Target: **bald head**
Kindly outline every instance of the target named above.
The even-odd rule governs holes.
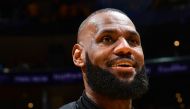
[[[86,18],[81,24],[78,30],[78,34],[77,41],[78,42],[82,41],[85,37],[84,33],[89,32],[91,32],[88,35],[92,34],[98,30],[98,26],[101,26],[101,24],[108,24],[113,22],[125,25],[129,25],[134,27],[135,28],[134,24],[133,23],[127,15],[123,12],[119,10],[111,8],[105,8],[107,9],[103,9],[96,11]]]

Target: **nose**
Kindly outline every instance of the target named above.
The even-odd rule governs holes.
[[[120,38],[118,41],[118,43],[114,49],[114,54],[121,56],[130,56],[132,53],[132,48],[131,47],[125,38]]]

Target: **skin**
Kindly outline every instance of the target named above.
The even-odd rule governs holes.
[[[114,11],[109,11],[105,12],[99,13],[89,18],[82,28],[79,32],[78,37],[78,44],[74,45],[72,53],[73,55],[73,61],[76,66],[80,67],[82,71],[86,95],[93,101],[101,108],[106,109],[132,109],[132,99],[111,99],[97,93],[91,89],[87,82],[88,80],[86,76],[86,53],[87,53],[92,64],[98,66],[103,69],[107,70],[122,81],[125,81],[129,83],[133,80],[138,70],[140,70],[144,64],[144,56],[139,35],[135,28],[135,27],[131,20],[125,15],[121,13]],[[114,59],[118,57],[129,57],[132,59],[126,59],[114,61],[109,67],[107,62]],[[127,65],[125,66],[119,66],[121,65]]]

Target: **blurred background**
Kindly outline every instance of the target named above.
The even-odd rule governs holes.
[[[56,109],[62,105],[71,101],[77,100],[83,91],[83,84],[80,69],[74,66],[72,61],[71,52],[72,46],[76,41],[77,31],[80,24],[90,13],[98,9],[110,7],[120,9],[128,14],[128,15],[133,21],[140,33],[145,56],[147,71],[150,81],[150,91],[140,99],[135,100],[134,104],[137,109],[190,109],[190,53],[190,0],[90,0],[92,1],[84,0],[1,0],[0,3],[0,105],[1,109]]]

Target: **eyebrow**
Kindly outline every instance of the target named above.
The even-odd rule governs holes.
[[[103,29],[99,31],[98,30],[98,34],[109,33],[110,34],[114,34],[112,33],[116,34],[119,33],[119,30],[118,30],[114,28],[110,28],[106,29]],[[128,34],[134,36],[139,36],[140,37],[139,33],[136,31],[131,30],[127,30],[123,32],[126,34]]]
[[[103,29],[99,31],[98,30],[98,34],[107,33],[118,33],[118,30],[114,29]]]

